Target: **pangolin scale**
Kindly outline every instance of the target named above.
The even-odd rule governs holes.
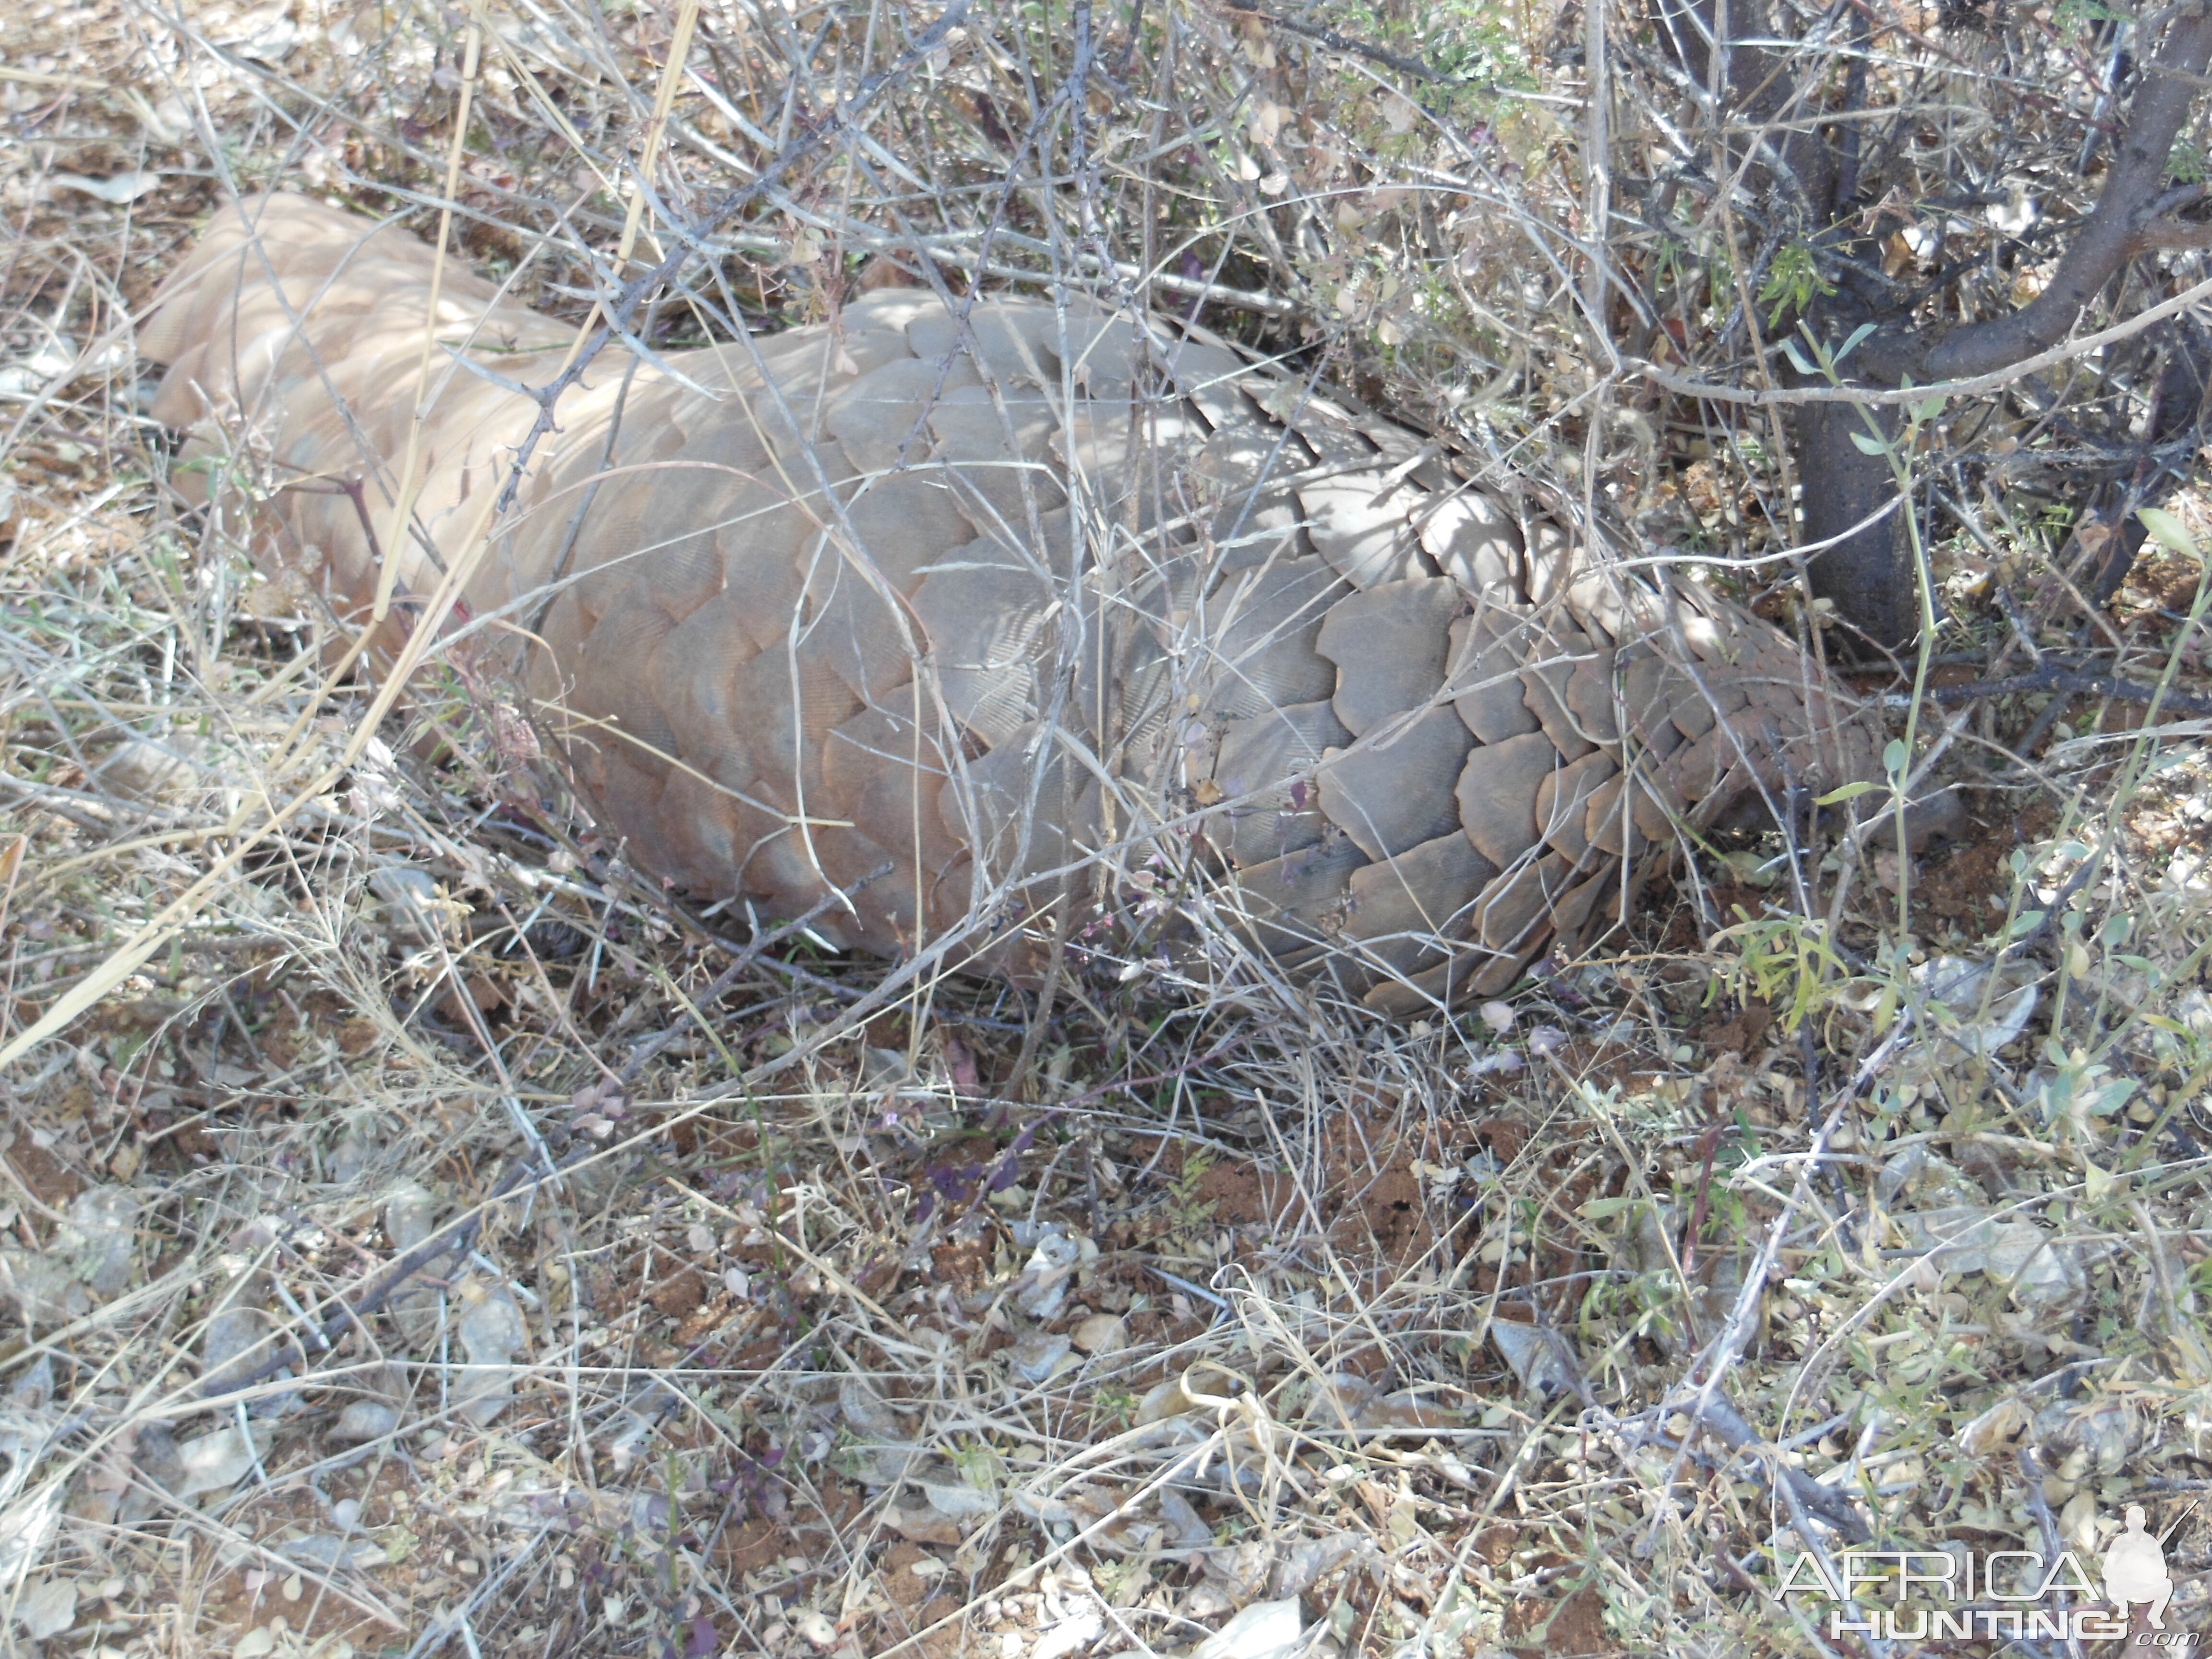
[[[1544,950],[1571,955],[1605,934],[1686,829],[1709,826],[1741,801],[1872,775],[1873,726],[1794,641],[1697,583],[1605,562],[1516,480],[1478,488],[1433,444],[1164,318],[1064,295],[1042,301],[890,288],[854,299],[829,323],[664,356],[609,353],[568,392],[465,592],[476,649],[496,654],[599,819],[638,864],[700,897],[744,897],[763,915],[805,915],[836,944],[896,955],[957,939],[952,966],[1016,967],[1059,904],[1079,927],[1146,893],[1168,916],[1200,902],[1288,970],[1325,972],[1376,1010],[1400,1013],[1503,990]],[[161,289],[140,345],[167,368],[153,410],[190,433],[177,482],[246,519],[255,562],[282,592],[358,629],[368,616],[432,331],[410,533],[397,538],[392,631],[464,548],[538,410],[522,392],[557,374],[576,337],[404,232],[293,194],[226,209]]]

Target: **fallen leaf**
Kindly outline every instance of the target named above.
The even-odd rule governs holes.
[[[75,1580],[65,1578],[47,1578],[25,1589],[16,1602],[15,1614],[32,1639],[43,1641],[69,1629],[74,1622],[80,1592]]]

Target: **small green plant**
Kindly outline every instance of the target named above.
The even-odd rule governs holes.
[[[1709,990],[1708,1005],[1723,989],[1740,999],[1752,996],[1776,1008],[1786,1031],[1794,1032],[1812,1015],[1834,1005],[1855,976],[1833,946],[1825,920],[1796,915],[1752,918],[1736,906],[1737,922],[1714,935],[1711,944],[1721,960],[1720,970]]]
[[[1761,303],[1771,307],[1768,318],[1769,330],[1778,328],[1784,315],[1803,313],[1815,298],[1834,294],[1834,285],[1820,276],[1811,246],[1801,240],[1784,244],[1777,250],[1758,296]]]
[[[979,1491],[988,1492],[995,1491],[1004,1482],[1005,1472],[1003,1462],[997,1451],[988,1443],[980,1440],[969,1440],[951,1449],[948,1455],[967,1484]]]
[[[1215,1162],[1215,1156],[1206,1149],[1200,1148],[1187,1152],[1179,1172],[1167,1182],[1168,1190],[1174,1207],[1179,1214],[1193,1212],[1200,1209],[1199,1191],[1205,1176]],[[1204,1213],[1212,1212],[1209,1206],[1204,1207]]]
[[[1127,1427],[1133,1420],[1139,1399],[1133,1391],[1113,1384],[1105,1384],[1098,1389],[1094,1397],[1096,1413],[1103,1420]]]
[[[2128,15],[2100,0],[2061,0],[2051,14],[2053,23],[2062,34],[2069,37],[2076,35],[2097,22],[2128,21]]]

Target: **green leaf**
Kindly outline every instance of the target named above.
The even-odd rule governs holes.
[[[1761,888],[1773,885],[1779,879],[1778,872],[1771,866],[1780,860],[1770,860],[1754,849],[1738,849],[1722,854],[1720,861],[1744,884]]]
[[[1885,786],[1869,781],[1863,780],[1844,785],[1815,799],[1815,805],[1822,806],[1832,805],[1882,789]]]
[[[1886,745],[1883,754],[1883,763],[1886,771],[1893,776],[1902,774],[1905,769],[1910,755],[1903,738],[1893,738]]]
[[[1863,453],[1871,457],[1886,455],[1887,447],[1871,434],[1854,430],[1850,434],[1854,445]]]
[[[1781,343],[1781,348],[1797,373],[1808,378],[1815,375],[1819,371],[1800,349],[1794,340],[1785,337]]]
[[[1628,1197],[1595,1198],[1580,1206],[1578,1213],[1587,1219],[1600,1221],[1610,1218],[1635,1206],[1641,1200]]]
[[[2118,1111],[2134,1093],[2137,1086],[2136,1080],[2130,1079],[2123,1079],[2100,1089],[2091,1100],[2088,1108],[2091,1114],[2099,1116],[2110,1115]]]
[[[2045,912],[2039,910],[2027,910],[2019,913],[2014,919],[2008,932],[2010,937],[2021,937],[2032,932],[2042,923]]]
[[[2195,539],[2177,517],[2161,509],[2146,507],[2136,509],[2136,516],[2154,538],[2171,550],[2194,557],[2199,550]]]
[[[1923,424],[1932,421],[1941,415],[1948,402],[1948,397],[1938,395],[1913,406],[1911,411],[1912,421]]]

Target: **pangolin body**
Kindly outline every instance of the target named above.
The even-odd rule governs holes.
[[[953,962],[1009,963],[1024,916],[1144,891],[1207,903],[1289,969],[1322,967],[1376,1009],[1398,1012],[1502,989],[1541,951],[1575,951],[1611,927],[1681,827],[1708,825],[1747,793],[1828,787],[1871,769],[1870,728],[1790,640],[1696,584],[1605,568],[1522,489],[1476,489],[1431,444],[1158,318],[1061,298],[955,301],[897,288],[854,300],[829,324],[651,358],[611,351],[569,392],[465,593],[599,817],[641,865],[696,896],[742,896],[848,945],[895,954],[963,934]],[[416,237],[295,195],[272,195],[225,211],[163,289],[141,345],[167,368],[154,411],[194,433],[179,482],[244,505],[263,572],[356,626],[368,616],[418,394],[436,258]],[[526,395],[564,365],[575,331],[517,306],[450,259],[441,274],[410,535],[396,538],[398,617],[454,562],[538,410]]]

